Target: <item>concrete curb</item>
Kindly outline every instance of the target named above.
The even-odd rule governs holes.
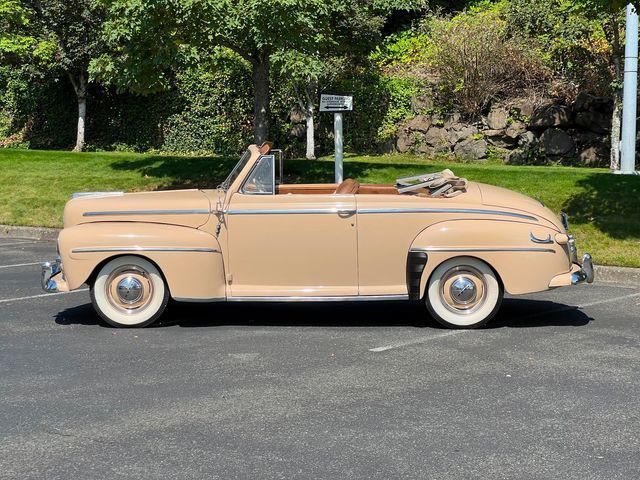
[[[0,238],[25,238],[39,240],[56,240],[61,229],[52,228],[17,226],[4,225],[0,225]]]
[[[595,265],[595,274],[596,282],[609,283],[614,283],[623,286],[627,285],[632,286],[640,286],[640,268],[617,267],[607,266],[599,266]]]
[[[640,268],[615,267],[609,266],[596,266],[595,265],[596,282],[611,283],[622,285],[640,286]],[[0,225],[0,238],[25,238],[39,240],[56,240],[61,229],[51,228]]]

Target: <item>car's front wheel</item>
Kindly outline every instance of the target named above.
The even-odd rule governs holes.
[[[91,297],[94,307],[99,315],[109,324],[119,327],[143,327],[152,323],[160,317],[165,309],[169,299],[169,292],[159,271],[153,264],[144,258],[133,256],[122,256],[114,259],[105,264],[99,271],[91,288]]]
[[[449,328],[477,328],[485,324],[494,317],[500,307],[503,296],[503,288],[493,269],[483,261],[471,257],[457,257],[445,261],[434,270],[428,282],[425,302],[431,314],[439,323]]]

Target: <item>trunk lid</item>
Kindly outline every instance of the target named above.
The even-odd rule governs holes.
[[[559,231],[563,231],[559,217],[538,200],[508,189],[485,184],[478,184],[482,199],[482,204],[486,206],[506,208],[513,210],[525,212],[541,218],[551,223],[553,227]]]

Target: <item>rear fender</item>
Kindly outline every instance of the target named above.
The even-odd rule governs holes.
[[[209,300],[225,298],[226,294],[224,268],[220,245],[215,237],[205,232],[189,227],[149,223],[125,222],[97,222],[78,225],[62,230],[58,240],[58,246],[62,262],[65,278],[71,290],[76,289],[89,280],[96,269],[111,258],[124,255],[137,255],[148,259],[158,266],[165,278],[173,299],[194,300]]]
[[[547,290],[552,279],[556,276],[570,271],[571,263],[565,246],[557,244],[554,239],[557,232],[551,228],[522,222],[498,220],[454,220],[434,224],[422,231],[415,239],[410,252],[423,252],[427,254],[427,261],[420,279],[420,298],[424,297],[428,280],[437,266],[448,259],[462,256],[478,258],[492,267],[500,278],[506,291],[511,294],[521,294]],[[552,243],[533,243],[532,234],[538,239],[551,239]]]

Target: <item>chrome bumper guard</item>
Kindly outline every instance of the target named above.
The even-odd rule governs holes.
[[[56,293],[60,290],[58,288],[58,284],[56,281],[55,276],[61,273],[62,268],[61,260],[59,256],[54,262],[46,262],[41,265],[42,272],[41,273],[41,282],[43,290],[48,293]]]
[[[579,263],[580,268],[579,270],[571,274],[571,281],[573,285],[581,284],[585,282],[590,284],[593,283],[595,276],[592,258],[590,254],[586,253],[583,257],[581,266]]]
[[[591,255],[588,253],[584,254],[582,262],[578,262],[578,252],[574,235],[568,234],[569,226],[568,216],[565,212],[561,212],[560,217],[562,225],[567,233],[569,239],[568,242],[568,251],[570,260],[573,266],[571,275],[570,277],[572,286],[586,282],[590,284],[593,283],[595,276],[593,263]]]

